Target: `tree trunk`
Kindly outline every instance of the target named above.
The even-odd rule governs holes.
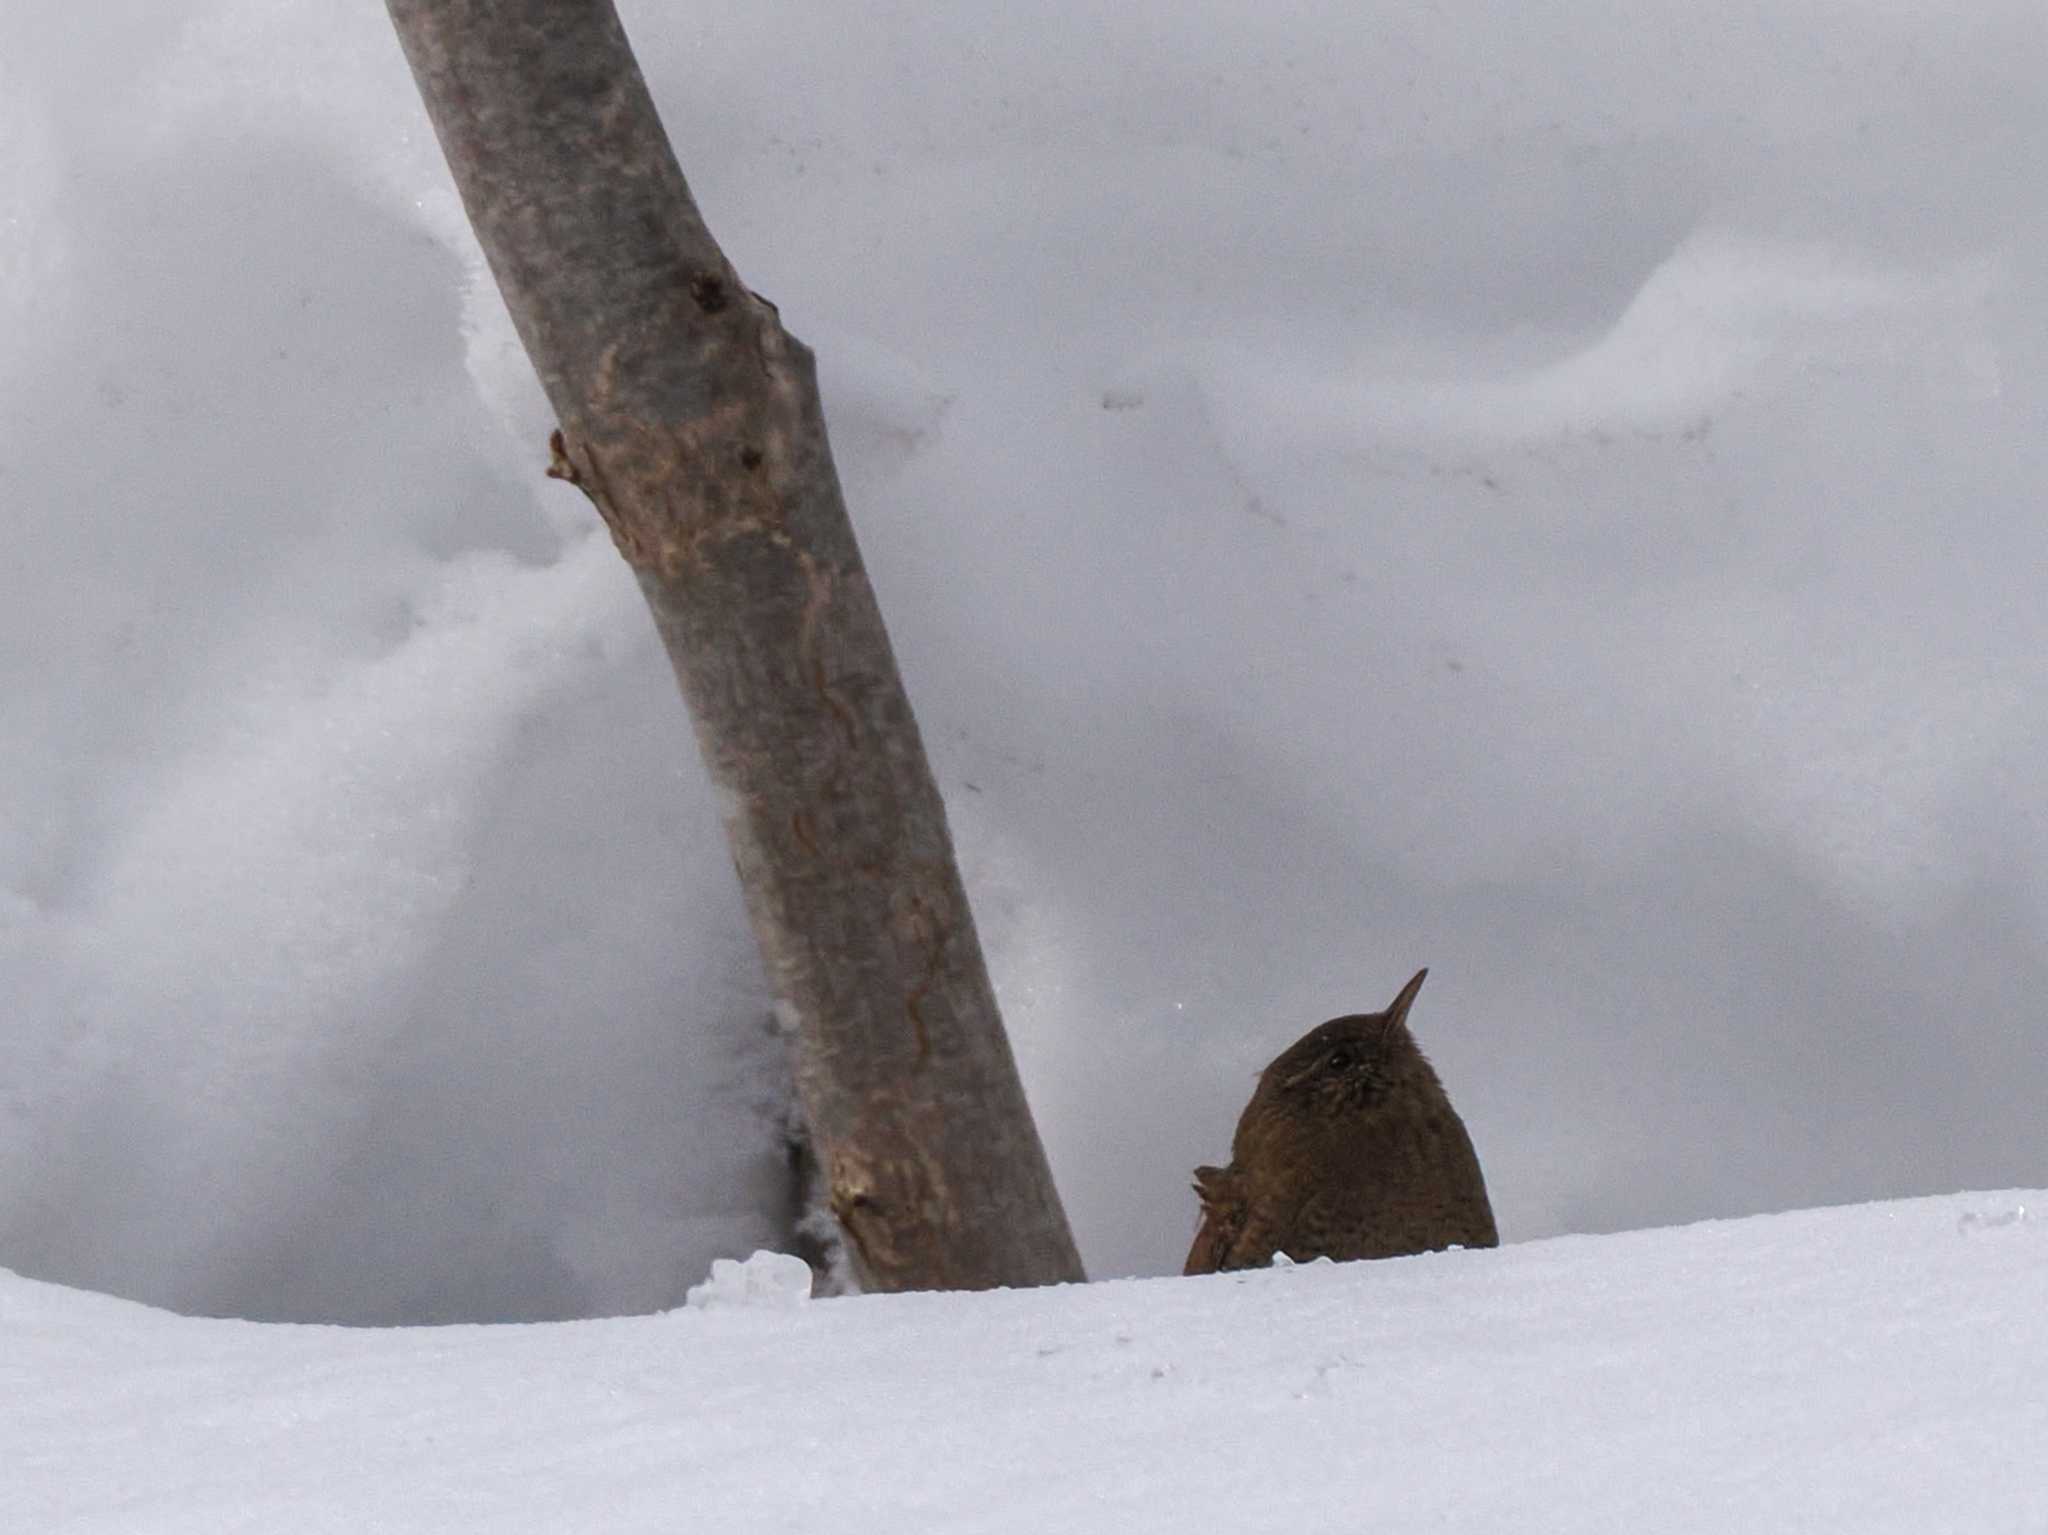
[[[387,0],[389,9],[471,220],[559,422],[549,471],[587,492],[638,578],[685,695],[722,808],[746,903],[779,1008],[797,1033],[797,1085],[833,1205],[871,1288],[973,1288],[1079,1280],[1081,1269],[1003,1030],[952,851],[943,809],[856,544],[831,459],[810,353],[738,278],[699,216],[610,0]]]

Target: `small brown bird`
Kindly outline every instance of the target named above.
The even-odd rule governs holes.
[[[1481,1168],[1467,1131],[1406,1025],[1407,1016],[1427,970],[1416,973],[1385,1012],[1338,1017],[1311,1031],[1267,1066],[1237,1126],[1230,1165],[1194,1170],[1204,1217],[1183,1271],[1192,1275],[1264,1266],[1281,1252],[1298,1261],[1383,1258],[1451,1247],[1493,1247],[1499,1242]]]

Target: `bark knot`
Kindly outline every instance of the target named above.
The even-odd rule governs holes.
[[[725,280],[720,274],[709,272],[698,272],[691,277],[688,284],[691,297],[701,311],[706,314],[720,313],[728,307],[730,296]]]

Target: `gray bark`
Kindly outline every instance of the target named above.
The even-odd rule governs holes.
[[[735,273],[700,218],[610,0],[387,0],[391,14],[471,220],[559,422],[549,471],[587,492],[637,576],[683,689],[722,808],[748,910],[778,1004],[797,1031],[797,1085],[825,1181],[868,1287],[973,1288],[1079,1280],[1081,1269],[997,1011],[936,788],[840,493],[809,352]]]

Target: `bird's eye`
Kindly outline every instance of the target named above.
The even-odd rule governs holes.
[[[1326,1066],[1330,1071],[1340,1072],[1349,1068],[1354,1058],[1349,1048],[1339,1047],[1331,1052],[1326,1058]]]

